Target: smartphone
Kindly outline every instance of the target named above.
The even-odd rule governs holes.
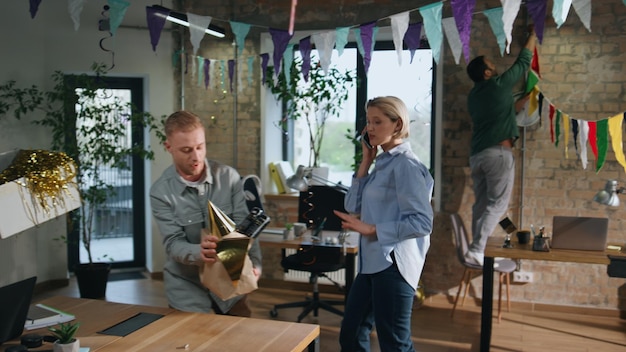
[[[362,135],[359,135],[357,138],[358,142],[362,140],[368,149],[373,149],[373,146],[371,145],[368,133],[367,132]]]
[[[270,217],[264,214],[263,210],[255,206],[250,212],[246,218],[238,225],[236,227],[237,232],[238,232],[252,238],[256,238],[267,225],[270,221]]]

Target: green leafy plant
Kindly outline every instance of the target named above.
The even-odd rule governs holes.
[[[61,323],[58,327],[53,326],[48,328],[54,337],[56,337],[59,344],[67,344],[71,343],[75,341],[75,335],[77,331],[80,326],[80,322],[71,323],[73,322]]]
[[[267,67],[265,83],[277,99],[283,103],[283,114],[280,124],[283,131],[287,131],[287,120],[305,119],[309,136],[310,150],[309,159],[309,167],[319,167],[321,146],[324,138],[324,127],[329,118],[338,116],[344,103],[348,98],[349,90],[355,83],[355,72],[348,70],[343,72],[336,68],[330,67],[326,73],[319,63],[313,58],[307,81],[302,72],[303,59],[297,58],[292,61],[289,71],[289,77],[285,74],[285,70],[281,70],[276,80],[274,76],[274,67]]]
[[[91,247],[95,224],[94,219],[98,210],[104,208],[107,198],[116,195],[115,187],[107,182],[102,175],[105,169],[130,170],[132,156],[150,160],[154,158],[153,152],[136,143],[124,144],[119,142],[127,137],[129,126],[153,131],[161,141],[166,140],[161,128],[164,117],[158,119],[147,113],[139,111],[131,104],[114,95],[107,89],[106,68],[104,64],[93,63],[92,67],[93,75],[86,74],[67,76],[58,70],[52,74],[54,85],[51,90],[45,91],[33,85],[29,88],[18,88],[15,81],[10,81],[0,86],[0,115],[12,112],[15,118],[20,119],[26,114],[33,112],[42,117],[33,119],[33,123],[48,128],[52,134],[51,150],[64,152],[74,160],[77,166],[77,181],[82,204],[78,211],[74,212],[68,225],[70,232],[78,229],[80,238],[88,256],[89,263],[93,263]]]

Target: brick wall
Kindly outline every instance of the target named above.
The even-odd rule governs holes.
[[[604,119],[626,110],[623,66],[626,48],[626,6],[619,0],[593,1],[590,34],[572,8],[566,22],[558,30],[551,16],[552,1],[548,1],[543,43],[539,46],[542,80],[540,87],[545,96],[560,110],[575,118],[590,120]],[[609,238],[610,242],[625,243],[624,205],[614,209],[595,204],[591,200],[596,191],[602,188],[607,179],[626,181],[623,168],[618,164],[610,146],[604,167],[596,174],[593,153],[587,152],[590,164],[585,171],[578,160],[571,135],[566,154],[563,136],[557,148],[551,143],[549,124],[544,115],[541,123],[527,128],[515,151],[517,166],[516,186],[510,206],[510,215],[517,224],[527,228],[530,224],[546,225],[550,232],[552,215],[609,216]],[[458,211],[469,225],[473,198],[467,174],[471,126],[466,107],[466,97],[472,85],[465,72],[465,63],[455,64],[447,43],[442,52],[443,78],[443,123],[442,212],[436,214],[431,249],[428,256],[423,277],[427,292],[455,292],[462,270],[455,255],[450,227],[449,213]],[[230,94],[222,95],[207,91],[190,80],[185,79],[185,105],[208,120],[208,156],[233,165],[234,153],[233,142],[237,143],[236,164],[242,174],[259,173],[259,82],[237,94],[236,115],[234,111],[234,97]],[[514,286],[511,298],[516,301],[598,307],[611,309],[617,307],[617,288],[625,280],[608,277],[603,265],[580,265],[530,261],[521,263],[523,269],[534,273],[535,283]],[[321,13],[317,8],[320,3],[299,1],[297,28],[327,28],[364,23],[388,15],[415,9],[432,1],[397,1],[374,4],[370,1],[348,0],[342,2],[338,11]],[[179,8],[219,19],[234,18],[239,21],[260,25],[252,28],[246,43],[243,56],[259,54],[259,33],[265,30],[262,26],[286,28],[287,11],[270,1],[239,1],[237,6],[229,6],[227,1],[213,1],[210,6],[198,1],[182,1]],[[514,27],[511,54],[500,57],[498,45],[486,19],[479,11],[502,6],[498,0],[477,1],[473,22],[471,38],[471,56],[482,55],[490,56],[501,72],[512,63],[524,41],[526,13],[523,5]],[[220,59],[232,58],[233,48],[229,42],[204,38],[198,55]],[[450,2],[444,2],[444,17],[451,16]],[[233,140],[234,116],[237,120],[237,138]],[[480,295],[480,278],[476,280],[476,295]],[[413,10],[412,23],[421,20]],[[388,21],[381,21],[379,25],[388,25]],[[187,42],[185,50],[192,50]]]

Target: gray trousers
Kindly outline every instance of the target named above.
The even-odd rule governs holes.
[[[512,150],[507,147],[497,145],[486,149],[470,157],[471,174],[475,196],[475,202],[472,209],[472,228],[473,240],[469,249],[475,252],[483,253],[489,236],[491,236],[502,217],[507,211],[514,183],[515,167]]]

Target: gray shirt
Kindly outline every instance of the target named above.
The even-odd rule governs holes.
[[[236,223],[240,223],[249,213],[246,204],[240,174],[233,168],[215,161],[206,161],[207,173],[205,181],[197,187],[191,187],[185,184],[173,165],[167,168],[156,182],[151,186],[150,198],[153,215],[161,233],[167,258],[164,268],[164,280],[165,292],[170,306],[178,310],[196,312],[210,312],[214,300],[222,312],[227,312],[242,296],[224,301],[212,293],[200,282],[199,269],[204,263],[201,258],[200,245],[202,228],[208,227],[208,200],[212,202]],[[249,256],[255,268],[261,268],[261,253],[258,240],[254,240],[249,252]]]

